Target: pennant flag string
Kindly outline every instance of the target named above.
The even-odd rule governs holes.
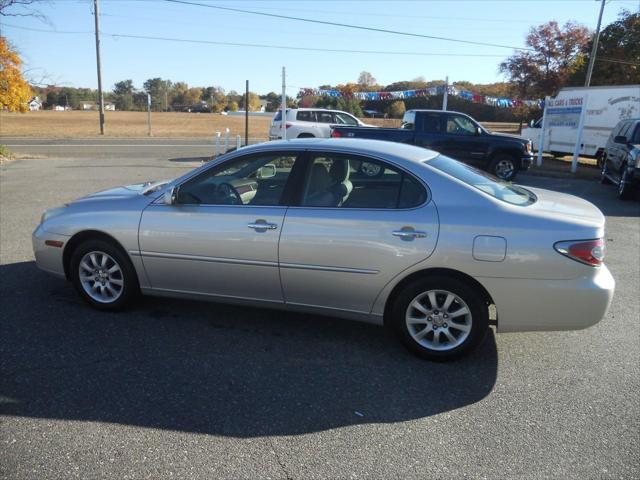
[[[444,86],[436,86],[427,88],[396,91],[366,92],[342,92],[336,89],[327,89],[301,88],[299,93],[303,96],[311,95],[316,96],[327,96],[335,98],[353,98],[364,101],[380,101],[413,98],[419,98],[444,94]],[[480,103],[497,107],[506,108],[516,107],[525,105],[543,108],[544,104],[544,100],[523,100],[483,95],[471,91],[459,89],[454,86],[450,85],[447,88],[448,95],[457,96],[474,103]]]

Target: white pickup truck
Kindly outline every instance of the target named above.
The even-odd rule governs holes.
[[[595,157],[600,161],[608,138],[612,130],[621,120],[640,116],[640,85],[622,86],[570,87],[561,89],[553,101],[564,99],[568,100],[587,97],[587,101],[581,145],[580,155]],[[568,119],[561,115],[548,115],[547,120],[543,151],[561,155],[572,154],[576,143],[577,135],[577,120],[580,115],[575,115],[573,119]],[[542,127],[542,118],[535,122],[531,121],[530,126],[522,129],[521,136],[532,141],[534,150],[538,151],[540,147],[540,138]]]

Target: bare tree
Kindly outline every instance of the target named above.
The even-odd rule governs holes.
[[[371,73],[366,71],[362,71],[359,76],[358,79],[358,84],[363,86],[370,87],[376,84],[376,80]]]
[[[46,23],[49,23],[48,18],[40,11],[38,6],[48,2],[48,0],[0,0],[0,16],[14,16],[27,17],[29,16],[34,17]]]

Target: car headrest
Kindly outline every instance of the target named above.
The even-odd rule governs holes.
[[[343,182],[349,178],[349,161],[344,159],[336,159],[332,164],[329,171],[329,174],[332,180],[339,183]]]
[[[309,186],[309,192],[314,193],[325,189],[331,182],[331,178],[325,166],[319,163],[313,164],[311,174]]]

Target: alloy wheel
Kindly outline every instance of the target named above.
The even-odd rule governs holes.
[[[80,283],[85,293],[91,297],[95,301],[105,304],[115,302],[122,294],[124,287],[124,278],[121,266],[116,261],[113,257],[104,252],[98,251],[91,251],[83,256],[79,264],[78,270]]]
[[[512,161],[507,159],[503,159],[498,161],[495,167],[495,172],[498,177],[505,180],[511,178],[514,172],[515,167]]]
[[[430,350],[443,351],[451,350],[463,344],[470,334],[472,326],[472,316],[470,308],[458,295],[446,290],[429,290],[418,295],[412,300],[407,309],[405,316],[406,326],[411,337],[421,346]]]

